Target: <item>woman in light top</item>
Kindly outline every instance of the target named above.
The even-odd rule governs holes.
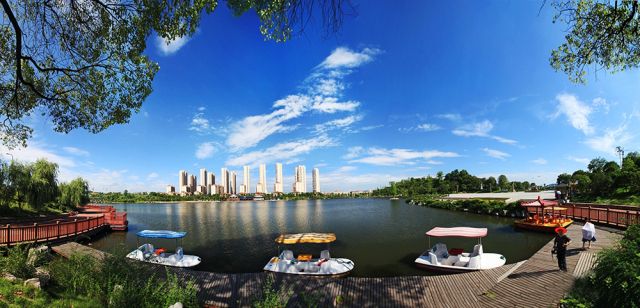
[[[594,224],[592,224],[588,219],[582,229],[582,248],[583,250],[588,249],[591,247],[591,243],[592,241],[596,241],[595,234],[596,233]],[[587,244],[588,242],[588,245],[585,249],[585,244]]]

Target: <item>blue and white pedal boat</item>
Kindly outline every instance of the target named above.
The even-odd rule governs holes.
[[[176,250],[172,253],[167,251],[163,248],[156,248],[150,243],[145,243],[130,253],[125,257],[138,261],[174,267],[192,267],[201,263],[201,258],[193,255],[184,255],[182,246],[178,246],[178,240],[182,239],[186,234],[186,232],[181,232],[165,230],[144,230],[137,233],[136,234],[138,238],[153,239],[176,239]]]

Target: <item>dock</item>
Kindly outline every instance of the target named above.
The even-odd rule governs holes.
[[[266,281],[272,281],[275,289],[281,290],[283,294],[290,294],[287,307],[307,307],[310,302],[321,307],[332,306],[339,302],[340,306],[351,307],[414,307],[418,306],[435,307],[541,307],[556,306],[563,297],[569,292],[576,277],[584,276],[595,263],[595,256],[598,251],[607,247],[612,247],[621,236],[621,232],[613,229],[597,229],[597,241],[592,244],[592,249],[585,251],[581,250],[581,225],[573,224],[568,229],[568,235],[572,240],[568,250],[567,261],[568,273],[557,270],[557,260],[551,257],[552,240],[526,260],[489,270],[452,275],[430,276],[413,276],[370,278],[353,277],[341,278],[321,278],[295,277],[281,274],[261,273],[226,274],[173,268],[167,268],[182,279],[194,281],[198,290],[198,297],[201,305],[215,307],[248,307],[261,296]],[[88,247],[81,249],[69,246],[64,251],[81,251],[94,249]],[[161,276],[165,271],[165,267],[150,265],[155,267]],[[54,251],[61,250],[53,247]]]

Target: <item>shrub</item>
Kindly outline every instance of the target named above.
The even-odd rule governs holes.
[[[35,273],[35,269],[33,265],[27,263],[28,255],[29,245],[18,245],[7,250],[6,256],[0,258],[0,271],[5,271],[19,278],[25,279],[32,278]]]

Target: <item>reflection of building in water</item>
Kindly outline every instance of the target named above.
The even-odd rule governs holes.
[[[271,205],[270,203],[257,203],[252,206],[252,208],[255,212],[253,216],[255,221],[258,225],[260,234],[264,235],[269,233],[269,223],[270,219],[269,214],[269,209]]]
[[[287,233],[286,224],[286,217],[287,207],[285,201],[278,201],[276,202],[275,203],[275,215],[274,215],[278,230],[279,233]]]
[[[294,206],[289,208],[293,208],[294,212],[293,214],[296,224],[295,228],[298,230],[307,230],[309,227],[310,204],[308,200],[300,200],[296,201]]]
[[[282,164],[280,163],[276,163],[275,175],[274,192],[275,193],[283,193],[283,189],[284,185],[283,186],[283,181]]]

